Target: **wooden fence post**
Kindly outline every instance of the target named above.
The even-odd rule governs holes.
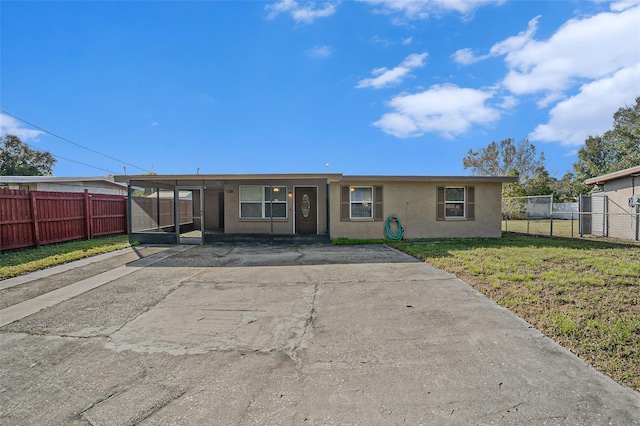
[[[91,198],[89,194],[88,189],[84,189],[85,210],[86,222],[86,230],[87,240],[92,238],[91,232],[92,224],[92,211]]]
[[[39,219],[38,209],[37,207],[36,196],[34,192],[30,190],[31,215],[32,216],[33,234],[33,244],[37,249],[40,245]]]

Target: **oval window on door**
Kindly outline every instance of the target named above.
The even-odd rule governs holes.
[[[301,209],[303,217],[306,218],[309,216],[311,209],[310,199],[308,195],[309,194],[303,194],[302,198]]]

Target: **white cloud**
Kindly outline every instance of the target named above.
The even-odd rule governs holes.
[[[377,75],[377,77],[360,80],[356,86],[356,88],[361,88],[372,87],[376,89],[392,86],[399,84],[404,77],[408,76],[411,70],[415,68],[423,67],[428,54],[426,52],[419,54],[412,54],[406,57],[402,63],[392,69],[382,68],[373,69],[372,74]]]
[[[519,101],[517,97],[513,96],[504,96],[500,105],[500,108],[504,110],[509,110],[513,108],[519,104]]]
[[[599,135],[612,128],[613,115],[621,106],[633,104],[635,99],[640,93],[640,64],[631,67],[625,68],[615,73],[611,77],[605,78],[583,85],[578,94],[557,104],[550,112],[549,123],[538,125],[528,138],[533,141],[556,142],[569,146],[580,146],[589,135]]]
[[[613,3],[612,2],[611,9],[613,11],[622,11],[628,8],[635,6],[640,5],[640,0],[621,0]]]
[[[434,132],[449,138],[465,133],[475,124],[490,124],[500,118],[500,111],[485,104],[493,96],[493,92],[448,85],[435,85],[422,92],[414,94],[402,94],[395,97],[388,104],[394,111],[383,115],[374,125],[386,133],[402,138],[421,136],[426,133]]]
[[[0,132],[4,135],[10,134],[16,136],[22,140],[23,142],[27,142],[31,140],[34,140],[41,135],[45,133],[41,131],[25,128],[23,126],[19,121],[10,116],[4,114],[0,114]]]
[[[289,13],[294,20],[298,23],[312,23],[316,18],[327,17],[333,15],[336,9],[336,5],[331,2],[324,2],[321,7],[316,7],[316,2],[305,2],[302,4],[294,0],[281,0],[277,2],[266,6],[265,9],[269,11],[268,18],[271,19],[282,13]]]
[[[318,59],[322,59],[330,57],[333,53],[333,49],[330,46],[326,45],[318,45],[313,47],[307,51],[307,55],[312,58]]]
[[[465,16],[467,16],[480,7],[487,4],[503,3],[505,0],[424,0],[410,1],[388,0],[360,0],[373,6],[377,7],[376,11],[382,13],[388,14],[401,15],[410,20],[425,19],[434,14],[438,14],[444,12],[457,12]]]
[[[468,65],[482,61],[488,58],[507,54],[511,52],[520,49],[532,40],[533,35],[535,34],[540,16],[537,16],[529,22],[527,30],[520,32],[518,35],[510,37],[493,45],[488,54],[482,55],[475,55],[471,49],[467,48],[460,49],[451,56],[454,61],[462,65]]]
[[[637,42],[640,19],[640,7],[635,7],[619,13],[604,12],[584,19],[573,19],[568,21],[547,41],[537,41],[532,38],[537,21],[532,21],[527,31],[497,44],[491,49],[491,53],[504,54],[509,71],[503,82],[504,86],[515,94],[528,94],[540,92],[556,92],[565,90],[579,82],[605,78],[619,70],[640,63],[640,50]]]
[[[155,120],[152,124],[151,122],[151,126],[154,127],[158,126],[160,124],[156,121]]]
[[[412,43],[413,39],[413,36],[411,36],[407,38],[402,40],[402,44],[404,45],[408,45]]]
[[[601,134],[611,127],[613,113],[624,104],[632,102],[640,93],[640,50],[638,46],[640,19],[640,0],[623,0],[611,4],[611,11],[585,17],[570,19],[546,40],[536,40],[535,36],[541,16],[537,16],[530,21],[526,30],[493,45],[487,54],[480,55],[467,48],[458,50],[451,56],[457,63],[467,65],[491,57],[504,56],[507,72],[498,89],[505,89],[514,96],[530,94],[537,97],[537,105],[541,108],[551,107],[547,124],[539,124],[529,136],[532,141],[557,142],[567,146],[580,146],[589,134]]]
[[[467,65],[481,61],[488,57],[488,55],[480,56],[475,56],[472,50],[468,48],[463,48],[455,52],[451,57],[456,63],[463,65]]]
[[[529,21],[527,30],[520,32],[518,35],[510,37],[493,45],[490,51],[490,56],[494,56],[508,54],[512,52],[516,52],[530,43],[538,28],[538,22],[541,16],[539,15]]]

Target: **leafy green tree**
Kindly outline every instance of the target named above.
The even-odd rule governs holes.
[[[53,167],[57,160],[48,151],[39,151],[31,148],[14,135],[8,134],[2,137],[0,145],[0,175],[7,176],[36,176],[51,175]]]
[[[538,154],[535,146],[526,139],[516,143],[513,139],[509,138],[497,143],[493,141],[488,146],[477,151],[469,150],[467,155],[463,160],[463,166],[465,169],[470,168],[474,175],[489,176],[509,175],[516,171],[521,183],[523,183],[533,177],[538,169],[544,166],[545,159],[543,153]]]
[[[526,191],[527,195],[547,195],[554,194],[554,188],[557,180],[549,175],[549,173],[544,166],[542,166],[537,168],[534,174],[525,184]]]
[[[516,142],[510,138],[497,143],[493,141],[486,147],[477,151],[469,150],[467,156],[463,158],[463,165],[465,169],[470,168],[473,175],[496,176],[519,176],[519,182],[504,184],[502,190],[503,197],[515,197],[540,194],[531,194],[529,181],[539,174],[548,176],[544,166],[545,161],[543,153],[538,154],[535,146],[526,139]]]
[[[578,161],[573,165],[577,181],[582,182],[586,179],[640,165],[640,95],[633,106],[626,106],[619,109],[613,116],[614,120],[613,129],[606,131],[603,135],[589,136],[585,141],[585,146],[578,151]],[[586,190],[586,186],[581,189]]]
[[[561,179],[556,181],[553,185],[554,202],[574,202],[580,194],[587,193],[591,188],[584,185],[582,181],[579,181],[573,173],[567,172]]]

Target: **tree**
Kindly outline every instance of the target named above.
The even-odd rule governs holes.
[[[536,148],[526,139],[517,143],[510,138],[497,143],[493,141],[486,147],[478,151],[469,150],[467,156],[463,158],[463,165],[464,169],[471,168],[474,175],[495,176],[516,176],[520,178],[518,182],[504,184],[502,188],[503,197],[510,197],[530,195],[540,195],[538,194],[529,194],[528,182],[538,174],[545,174],[549,176],[544,167],[544,153],[537,154]]]
[[[585,141],[585,146],[578,151],[578,160],[573,166],[576,173],[576,179],[582,182],[587,179],[640,165],[640,96],[636,98],[635,106],[626,106],[619,109],[613,116],[614,120],[613,129],[606,131],[603,135],[589,136]]]
[[[36,176],[51,175],[53,167],[57,160],[48,151],[40,151],[32,149],[26,144],[21,141],[17,136],[8,134],[2,137],[0,147],[0,175],[9,176]]]
[[[499,143],[491,142],[487,147],[477,151],[469,150],[467,155],[463,160],[463,165],[464,169],[471,168],[474,175],[494,176],[505,175],[513,175],[514,170],[520,178],[520,182],[524,183],[534,176],[539,168],[544,168],[545,157],[543,153],[537,154],[535,146],[525,139],[517,143],[512,139],[505,139]]]
[[[578,180],[572,172],[568,172],[559,180],[557,180],[553,186],[554,200],[556,202],[574,202],[579,195],[587,193],[592,188],[583,184],[583,182]]]
[[[549,172],[542,166],[537,168],[534,175],[525,183],[526,195],[549,195],[555,193],[554,188],[556,184],[557,180],[549,175]]]

